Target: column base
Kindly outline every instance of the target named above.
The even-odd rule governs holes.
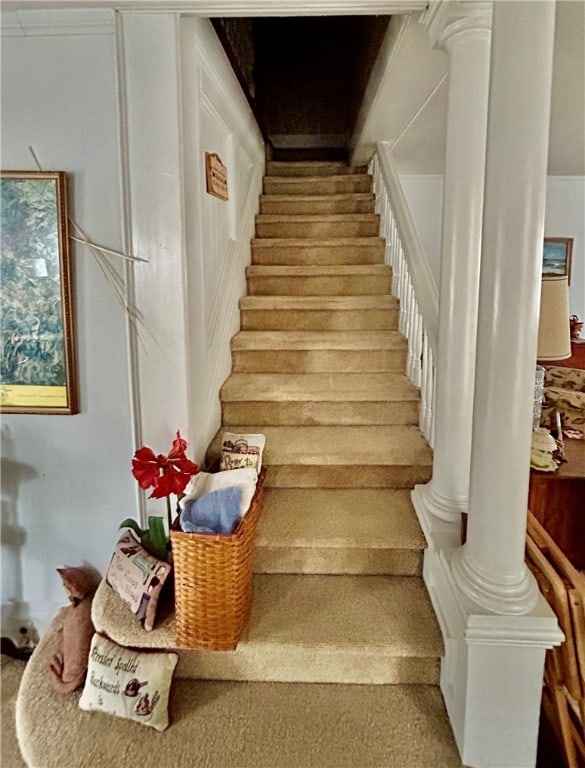
[[[467,511],[467,507],[448,516],[445,505],[443,509],[445,515],[437,514],[438,507],[434,503],[434,498],[431,483],[424,485],[420,484],[415,486],[411,495],[412,502],[429,548],[450,548],[457,547],[460,543],[461,511]]]
[[[470,768],[535,768],[545,651],[564,639],[553,612],[540,594],[532,611],[523,615],[496,615],[469,608],[469,599],[461,593],[455,581],[451,561],[455,553],[437,549],[425,551],[424,577],[444,636],[445,652],[441,666],[441,689],[462,762]]]
[[[451,570],[454,582],[461,593],[467,598],[470,608],[488,611],[496,614],[511,615],[521,615],[530,613],[534,608],[540,595],[536,581],[529,569],[524,564],[522,577],[516,582],[509,584],[503,584],[487,579],[470,565],[466,557],[466,546],[462,545],[453,555],[451,561]]]

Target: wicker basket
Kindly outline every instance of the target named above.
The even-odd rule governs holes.
[[[232,534],[207,534],[185,533],[179,530],[177,518],[170,534],[173,557],[175,586],[176,642],[178,647],[214,650],[234,650],[248,621],[251,602],[252,580],[252,564],[257,523],[262,510],[263,488],[266,472],[264,467],[259,476],[256,490],[249,509]]]

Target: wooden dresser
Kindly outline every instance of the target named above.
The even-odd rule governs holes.
[[[565,454],[567,461],[558,468],[556,472],[542,472],[531,469],[530,478],[528,507],[537,519],[548,532],[571,562],[579,570],[585,570],[585,440],[565,440]]]

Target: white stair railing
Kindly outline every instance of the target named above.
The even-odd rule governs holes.
[[[372,175],[376,200],[376,211],[381,217],[381,235],[386,239],[385,262],[392,267],[392,293],[400,302],[398,330],[407,338],[406,376],[420,390],[421,398],[419,424],[421,431],[432,448],[434,438],[435,364],[437,349],[438,317],[438,296],[437,289],[413,221],[398,175],[394,169],[389,145],[382,141],[368,166],[368,171]]]

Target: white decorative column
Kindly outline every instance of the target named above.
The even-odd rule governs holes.
[[[547,167],[554,28],[554,2],[506,2],[499,11],[498,37],[494,37],[490,102],[477,351],[473,441],[467,542],[458,552],[453,564],[460,588],[479,605],[491,611],[510,614],[530,612],[536,601],[537,586],[529,576],[524,559],[535,364],[536,358]]]
[[[435,549],[425,561],[425,578],[446,640],[441,672],[441,687],[463,763],[471,768],[535,768],[545,650],[562,641],[557,621],[524,563],[524,553],[543,232],[554,28],[554,1],[512,0],[494,3],[485,184],[467,542],[457,549]]]
[[[468,500],[473,410],[475,358],[487,122],[492,2],[440,2],[432,5],[423,20],[435,45],[445,48],[449,56],[449,81],[443,204],[438,353],[433,473],[432,480],[425,486],[417,486],[413,493],[413,501],[428,539],[436,539],[430,532],[440,531],[456,546],[459,542],[460,514],[468,512]],[[458,524],[449,530],[435,519]]]

